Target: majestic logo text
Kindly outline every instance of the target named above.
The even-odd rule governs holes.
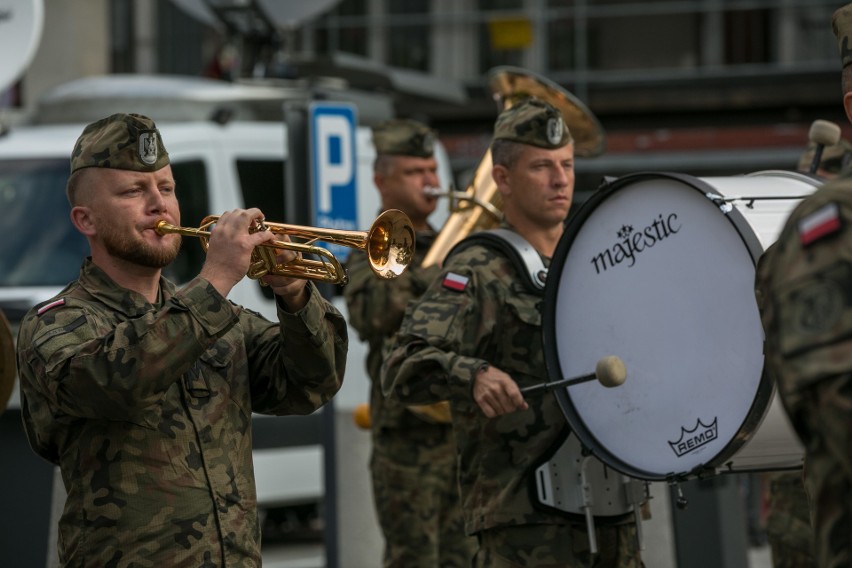
[[[609,248],[594,256],[591,261],[598,274],[626,261],[628,267],[632,267],[637,261],[637,256],[644,251],[651,248],[663,240],[679,232],[682,227],[675,212],[667,215],[661,214],[647,226],[635,232],[631,225],[623,225],[617,232],[618,241]]]

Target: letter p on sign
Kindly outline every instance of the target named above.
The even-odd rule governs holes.
[[[311,103],[309,110],[309,130],[311,149],[311,179],[313,191],[314,224],[318,227],[346,230],[357,230],[357,179],[356,172],[357,162],[355,138],[357,125],[356,110],[353,105],[342,103]],[[348,254],[348,249],[339,246],[344,257]],[[330,251],[336,255],[335,249]]]

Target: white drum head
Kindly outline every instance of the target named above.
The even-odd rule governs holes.
[[[736,207],[726,213],[704,194],[719,192],[699,179],[679,174],[650,173],[625,176],[593,196],[570,222],[553,259],[548,278],[544,316],[544,340],[551,381],[593,373],[598,360],[608,355],[620,356],[627,368],[627,380],[618,387],[606,388],[596,381],[560,388],[555,392],[571,425],[582,441],[597,457],[614,468],[639,479],[662,480],[688,476],[719,467],[741,447],[763,417],[773,394],[771,383],[763,375],[763,334],[753,289],[756,259],[763,252],[759,241]]]

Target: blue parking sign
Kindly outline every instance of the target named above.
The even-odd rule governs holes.
[[[357,154],[356,140],[357,114],[353,104],[316,102],[309,105],[309,124],[311,175],[314,227],[346,230],[357,230]],[[332,244],[329,249],[337,258],[345,259],[352,249]]]

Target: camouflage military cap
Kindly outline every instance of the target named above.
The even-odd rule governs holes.
[[[100,120],[86,126],[76,143],[71,158],[71,173],[86,167],[99,167],[149,172],[156,171],[169,164],[169,157],[155,124],[151,119],[141,115],[119,113]]]
[[[383,123],[373,128],[372,137],[378,154],[402,155],[428,158],[434,154],[435,132],[420,122],[409,119],[395,119]]]
[[[837,175],[850,163],[852,163],[852,145],[842,138],[838,143],[824,148],[820,160],[818,168],[826,173],[833,175]],[[797,169],[802,172],[809,171],[813,160],[816,149],[815,144],[809,144],[806,150],[800,157]]]
[[[562,147],[572,142],[572,137],[559,111],[551,105],[538,99],[529,98],[503,111],[496,120],[493,140],[503,139],[550,149]]]
[[[838,48],[843,68],[852,62],[852,46],[850,46],[850,36],[852,36],[852,2],[836,10],[833,15],[831,21],[833,30],[838,42]]]

